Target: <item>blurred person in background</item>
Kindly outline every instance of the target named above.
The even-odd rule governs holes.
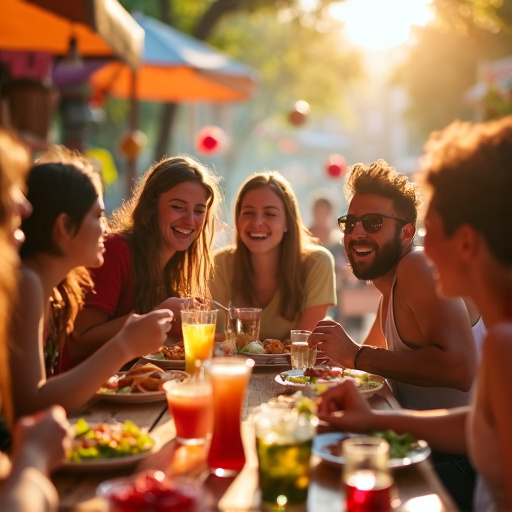
[[[336,279],[337,305],[329,308],[328,315],[334,320],[338,320],[340,316],[340,311],[343,289],[343,282],[347,275],[351,273],[348,267],[342,239],[342,233],[337,229],[333,203],[325,193],[318,193],[313,197],[312,206],[312,222],[309,227],[311,234],[319,240],[321,244],[331,252],[334,258]]]

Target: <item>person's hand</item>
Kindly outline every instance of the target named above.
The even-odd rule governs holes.
[[[209,305],[209,301],[200,297],[187,297],[183,298],[179,297],[169,297],[157,306],[155,309],[169,309],[173,312],[175,320],[169,333],[171,337],[182,339],[182,332],[181,311],[184,309],[208,309]]]
[[[352,341],[346,332],[340,324],[331,320],[321,320],[317,325],[308,339],[308,344],[313,347],[316,347],[319,351],[323,351],[326,356],[337,363],[345,367],[352,368],[354,357],[359,347],[356,343]]]
[[[372,429],[373,419],[373,412],[367,401],[360,393],[354,381],[347,379],[342,383],[334,387],[330,387],[326,392],[322,394],[322,399],[318,409],[318,419],[338,429],[353,432],[366,432]]]
[[[60,466],[65,457],[66,451],[70,446],[69,423],[64,409],[60,406],[54,406],[31,415],[20,418],[16,423],[13,430],[13,466],[17,464],[25,464],[36,468],[44,474],[48,474]]]
[[[128,318],[122,329],[116,336],[116,338],[121,338],[123,346],[128,350],[127,360],[152,352],[157,351],[164,343],[171,328],[174,319],[174,315],[172,311],[168,309],[162,309],[158,310],[154,310],[142,315],[133,313]]]

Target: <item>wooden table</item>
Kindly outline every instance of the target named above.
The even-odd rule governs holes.
[[[247,461],[243,470],[235,478],[220,478],[210,474],[205,462],[207,453],[204,448],[179,446],[174,440],[175,432],[174,425],[165,402],[119,405],[100,400],[92,400],[82,409],[69,418],[73,420],[82,417],[92,422],[103,422],[112,419],[120,421],[130,419],[140,426],[145,428],[162,441],[162,447],[134,468],[98,473],[72,473],[60,471],[52,477],[60,496],[61,512],[107,512],[106,504],[102,499],[95,497],[96,488],[102,481],[148,469],[159,469],[170,475],[180,474],[201,482],[205,492],[204,511],[242,512],[262,510],[260,493],[258,485],[258,467],[254,444],[254,434],[247,417],[255,407],[288,390],[273,380],[275,375],[287,367],[255,367],[248,388],[243,410],[243,435]],[[411,512],[419,511],[440,512],[457,510],[438,479],[428,459],[417,464],[395,470],[394,474],[397,497],[396,511]],[[341,486],[341,469],[326,463],[314,455],[311,461],[311,479],[307,504],[293,509],[299,511],[339,512],[344,510],[344,498]],[[386,385],[379,393],[368,399],[375,409],[389,410],[399,407]]]

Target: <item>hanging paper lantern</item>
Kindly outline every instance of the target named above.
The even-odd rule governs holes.
[[[129,159],[137,157],[141,150],[146,146],[147,142],[147,138],[145,134],[138,130],[130,131],[123,135],[120,140],[119,145],[119,149],[123,157]]]
[[[294,126],[299,126],[305,123],[309,114],[310,108],[309,104],[306,101],[300,100],[295,102],[294,106],[292,110],[288,115],[288,119],[290,123]]]
[[[326,158],[324,167],[326,172],[330,177],[335,178],[339,178],[343,177],[346,171],[347,167],[345,159],[342,155],[336,154],[331,154]]]
[[[210,154],[217,153],[225,148],[227,141],[226,135],[221,128],[214,126],[204,126],[199,132],[196,139],[196,144],[197,150],[203,153]]]

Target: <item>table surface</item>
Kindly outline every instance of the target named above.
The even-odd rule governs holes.
[[[203,502],[205,511],[216,510],[226,512],[262,510],[258,479],[258,465],[255,451],[254,434],[247,417],[254,408],[281,394],[295,390],[277,383],[274,379],[279,372],[290,368],[285,366],[255,366],[248,386],[242,414],[242,430],[247,461],[244,468],[236,477],[220,478],[210,474],[205,461],[207,454],[204,447],[187,447],[176,444],[174,424],[165,401],[149,403],[120,404],[94,398],[80,410],[70,416],[70,422],[82,417],[91,422],[122,421],[130,419],[160,440],[161,448],[134,467],[117,470],[86,472],[59,471],[53,475],[53,481],[59,491],[61,512],[107,512],[108,508],[103,499],[95,496],[97,486],[103,481],[149,469],[158,469],[169,475],[181,475],[201,483],[205,493]],[[422,511],[437,512],[456,510],[455,505],[447,494],[428,460],[394,470],[396,505],[394,510],[408,512]],[[313,455],[311,461],[311,479],[307,503],[292,510],[300,511],[340,512],[344,510],[344,497],[341,485],[341,469]],[[368,399],[373,408],[385,410],[400,408],[387,386]]]

